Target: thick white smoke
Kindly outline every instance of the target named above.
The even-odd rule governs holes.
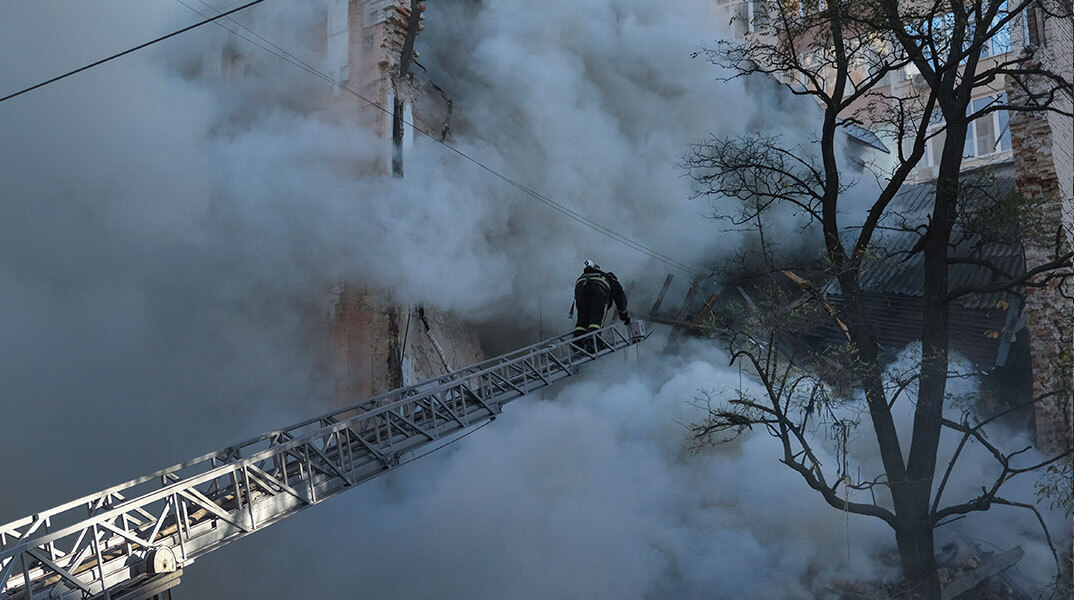
[[[396,598],[470,597],[475,598],[835,598],[830,586],[835,580],[898,580],[897,564],[877,560],[894,549],[892,531],[879,520],[835,511],[779,460],[783,448],[760,428],[731,443],[692,454],[688,423],[703,419],[704,409],[690,402],[702,389],[727,399],[741,387],[758,398],[763,392],[749,376],[727,366],[727,356],[706,342],[689,343],[680,356],[661,355],[664,338],[655,337],[628,354],[605,359],[545,401],[533,397],[510,404],[496,422],[459,442],[323,506],[313,515],[293,519],[202,561],[185,581],[188,591],[259,598],[308,593]],[[936,538],[941,543],[960,533],[991,551],[1021,545],[1027,554],[1016,569],[1027,592],[1053,578],[1056,566],[1033,514],[1019,509],[998,507],[939,529]],[[948,503],[968,500],[996,474],[991,456],[978,445],[969,444],[944,495]],[[850,439],[849,471],[868,479],[881,472],[871,429],[866,422]],[[833,478],[840,464],[835,444],[820,428],[813,442],[818,456]],[[1007,483],[1004,496],[1024,502],[1033,500],[1032,477]],[[1071,521],[1067,513],[1043,510],[1059,546]],[[1007,451],[1022,448],[1024,437],[992,428],[989,439]],[[235,563],[273,565],[253,578],[232,576]],[[894,411],[900,432],[908,432],[913,418],[909,401]],[[945,465],[957,443],[957,436],[944,434],[939,460]],[[978,390],[976,381],[954,380],[951,393],[964,396]],[[892,373],[909,368],[915,359],[912,346],[890,367]],[[869,503],[869,492],[854,491],[849,500]],[[876,493],[879,503],[888,506],[882,486]],[[1031,452],[1024,464],[1040,458]]]
[[[988,551],[999,547],[1005,550],[1020,544],[1027,555],[1019,564],[1019,574],[1027,578],[1025,585],[1044,585],[1056,576],[1056,564],[1037,518],[1026,508],[995,505],[988,513],[969,513],[965,518],[952,521],[936,531],[936,539],[941,542],[960,533],[982,542]],[[1001,466],[988,449],[971,438],[962,450],[941,497],[940,508],[970,501],[982,494],[982,488],[990,488],[1002,472]],[[980,422],[981,416],[972,413],[983,390],[974,365],[956,356],[950,365],[945,417],[957,422],[962,422],[964,410],[972,411],[966,417],[971,425]],[[983,430],[988,441],[1005,454],[1029,449],[1011,460],[1012,468],[1023,468],[1040,463],[1052,455],[1042,456],[1035,448],[1029,431],[1011,428],[1012,419],[1001,419],[988,424]],[[847,442],[852,467],[859,468],[863,478],[870,479],[884,472],[874,434],[866,418],[863,424]],[[909,454],[917,388],[910,386],[892,410],[904,457]],[[1051,509],[1042,502],[1038,504],[1059,553],[1070,544],[1071,515],[1064,510]],[[998,496],[1016,502],[1037,504],[1035,489],[1038,473],[1020,474],[1004,483]],[[920,343],[912,343],[903,350],[887,369],[890,380],[918,372],[921,358]],[[944,427],[937,455],[938,474],[933,486],[934,493],[938,490],[944,472],[957,450],[962,434]],[[890,496],[882,486],[875,492],[879,502],[890,507]],[[856,501],[869,502],[869,493],[858,491]]]
[[[786,135],[789,143],[807,143],[813,125],[800,117],[816,113],[808,99],[777,96],[758,102],[740,80],[716,83],[724,73],[690,53],[713,43],[720,31],[720,13],[711,2],[688,0],[670,6],[641,2],[546,3],[538,9],[524,3],[444,3],[430,7],[426,30],[419,38],[425,76],[444,87],[453,100],[452,144],[484,164],[620,233],[694,268],[705,268],[716,256],[740,246],[744,235],[723,233],[705,218],[712,212],[706,201],[690,198],[694,187],[679,164],[690,143],[705,136],[761,128]],[[236,47],[263,64],[235,85],[215,124],[229,133],[210,142],[214,189],[235,211],[240,230],[275,248],[282,239],[301,241],[303,253],[317,258],[301,269],[391,287],[400,300],[436,305],[480,322],[508,319],[534,320],[543,305],[569,306],[570,286],[583,259],[591,258],[642,290],[658,286],[667,272],[690,276],[586,227],[504,183],[486,171],[420,135],[405,158],[406,178],[366,178],[360,164],[386,152],[385,144],[358,127],[307,107],[300,96],[324,97],[327,85],[239,40]],[[295,14],[263,12],[247,21],[274,37],[295,26]],[[343,92],[343,101],[377,112]],[[286,233],[270,227],[286,223]],[[205,84],[219,91],[219,81]]]
[[[361,165],[385,151],[382,140],[318,107],[328,85],[238,39],[235,46],[261,63],[240,80],[206,80],[196,74],[216,33],[203,28],[0,105],[0,174],[5,192],[0,208],[0,392],[4,405],[4,446],[3,479],[11,482],[0,505],[4,521],[321,409],[331,396],[331,373],[326,371],[322,294],[339,279],[393,287],[402,300],[429,302],[486,323],[514,326],[539,310],[563,314],[580,259],[592,257],[631,280],[659,282],[663,274],[647,259],[581,227],[429,143],[416,143],[404,181],[361,176]],[[512,13],[495,12],[470,26],[473,42],[449,52],[450,42],[430,36],[424,54],[446,65],[430,74],[456,96],[458,145],[495,168],[685,262],[736,242],[713,233],[675,165],[688,140],[719,129],[729,111],[737,124],[761,116],[737,86],[714,85],[712,69],[687,55],[715,35],[707,3],[683,2],[679,10],[657,10],[641,2],[615,10],[593,6],[603,17],[573,21],[570,37],[545,39],[568,4],[548,5],[540,20],[517,20],[509,37],[495,38]],[[5,91],[15,90],[199,18],[180,5],[117,1],[90,5],[48,2],[9,6],[0,25],[5,60],[0,66]],[[311,62],[316,62],[317,7],[277,3],[245,16],[247,24]],[[516,81],[490,89],[495,80],[449,75],[446,67],[488,53],[512,37],[519,41]],[[458,29],[469,9],[461,5],[428,19]],[[563,104],[565,126],[554,126],[555,105]],[[527,57],[549,52],[548,68]]]
[[[704,343],[691,344],[686,358],[661,356],[662,339],[650,339],[639,354],[614,357],[592,367],[549,400],[525,399],[509,406],[497,421],[459,443],[323,506],[318,515],[288,523],[206,562],[183,583],[200,594],[227,592],[255,598],[300,593],[312,586],[319,594],[403,598],[466,597],[479,598],[813,598],[832,578],[880,575],[871,559],[887,540],[880,522],[835,511],[804,489],[798,476],[778,463],[779,446],[763,432],[696,457],[687,451],[689,432],[683,425],[702,417],[702,410],[688,402],[700,388],[728,394],[741,384],[737,370],[726,368],[726,356]],[[229,579],[230,560],[241,560],[256,552],[260,564],[277,565],[257,578]]]
[[[332,399],[321,294],[340,279],[392,287],[403,300],[433,304],[487,325],[510,327],[569,307],[569,287],[582,259],[591,257],[640,287],[659,284],[668,268],[567,219],[427,141],[416,141],[402,181],[364,176],[358,166],[385,152],[383,140],[317,107],[328,85],[268,55],[246,79],[210,82],[195,74],[208,42],[220,32],[201,31],[1,105],[0,198],[0,455],[0,522],[18,517],[321,409]],[[687,403],[699,388],[733,388],[739,378],[712,349],[691,345],[689,358],[661,358],[652,339],[642,364],[603,364],[549,403],[527,400],[463,443],[207,558],[183,577],[190,596],[321,597],[346,589],[389,597],[461,596],[528,597],[806,597],[802,581],[871,573],[870,555],[891,536],[874,522],[832,512],[776,461],[770,441],[761,434],[701,457],[688,457],[681,425],[698,415]],[[455,144],[475,158],[626,235],[694,266],[739,246],[743,239],[719,232],[676,163],[694,138],[761,125],[803,140],[810,125],[775,99],[753,97],[689,54],[718,36],[718,15],[707,0],[540,3],[432,3],[420,44],[426,69],[455,99]],[[179,5],[115,0],[91,5],[49,2],[6,6],[0,33],[0,72],[6,90],[18,88],[198,18]],[[269,3],[241,20],[312,63],[317,11],[308,4]],[[252,57],[263,52],[237,39],[235,46]]]

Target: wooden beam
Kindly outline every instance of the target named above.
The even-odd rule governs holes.
[[[683,322],[693,296],[698,292],[698,288],[703,278],[699,275],[692,280],[690,288],[686,295],[674,320],[677,322]],[[681,327],[677,323],[673,329],[668,342],[675,340],[680,333]]]
[[[669,318],[652,315],[645,318],[649,322],[672,326],[677,325],[687,329],[690,329],[701,332],[708,331],[715,331],[715,328],[705,325],[695,324],[688,322],[679,322]]]
[[[710,315],[718,300],[718,294],[713,293],[704,301],[704,305],[698,312],[692,320],[693,325],[699,325]]]
[[[656,315],[671,283],[674,277],[674,274],[669,273],[666,278],[656,300],[651,309],[649,315]]]

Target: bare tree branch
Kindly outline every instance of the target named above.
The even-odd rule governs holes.
[[[1035,287],[1042,287],[1054,278],[1064,276],[1068,273],[1056,272],[1060,269],[1069,268],[1074,253],[1068,252],[1058,258],[1038,266],[1025,272],[1022,276],[1006,279],[986,285],[969,285],[956,288],[947,294],[946,301],[950,302],[970,294],[984,294],[1010,290],[1015,288],[1028,286]],[[1045,274],[1044,280],[1034,280],[1037,276]]]

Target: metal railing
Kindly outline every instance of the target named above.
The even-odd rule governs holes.
[[[573,340],[568,333],[408,387],[397,389],[156,472],[0,526],[0,600],[99,597],[118,600],[136,600],[177,583],[182,568],[203,555],[372,478],[400,464],[401,457],[496,417],[505,403],[575,374],[580,365],[637,343],[647,337],[640,322],[627,328],[610,326]]]

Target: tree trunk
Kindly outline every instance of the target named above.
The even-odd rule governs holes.
[[[393,108],[392,117],[392,174],[396,177],[403,178],[403,159],[404,119],[405,103],[396,90]]]
[[[923,242],[923,316],[921,361],[917,403],[915,408],[913,434],[907,459],[906,480],[895,503],[896,515],[899,522],[896,536],[905,577],[910,589],[921,598],[939,600],[940,593],[929,504],[934,480],[948,374],[949,319],[948,288],[948,247],[956,218],[960,184],[961,155],[967,128],[967,124],[953,119],[948,125],[948,140],[943,152],[936,184],[935,199],[931,219]]]
[[[934,551],[933,531],[927,520],[928,496],[920,504],[924,510],[917,516],[909,517],[905,515],[910,507],[905,507],[900,511],[896,504],[896,512],[899,526],[896,530],[896,538],[903,574],[906,584],[906,597],[915,600],[939,600],[941,596]]]
[[[875,339],[866,318],[856,274],[847,272],[843,282],[845,302],[845,318],[864,368],[860,374],[892,497],[896,521],[893,525],[903,573],[909,592],[907,597],[925,600],[940,600],[940,590],[935,560],[932,528],[928,516],[931,489],[930,480],[922,482],[908,476],[904,464],[897,431],[888,404]]]

